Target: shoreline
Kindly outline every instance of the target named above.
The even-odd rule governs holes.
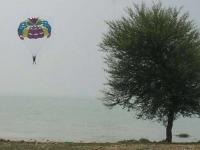
[[[200,146],[200,140],[196,142],[195,141],[191,142],[177,142],[167,143],[163,141],[151,141],[147,139],[143,138],[142,138],[138,140],[132,139],[134,140],[123,140],[115,142],[105,142],[89,141],[82,141],[84,140],[78,141],[66,141],[56,140],[44,139],[40,140],[34,139],[25,139],[9,138],[0,138],[0,142],[8,142],[25,143],[41,143],[46,144],[51,143],[55,143],[62,144],[60,143],[73,144],[184,144],[182,145],[187,144],[199,144]]]

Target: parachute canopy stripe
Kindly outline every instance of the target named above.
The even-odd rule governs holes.
[[[20,39],[24,40],[25,38],[32,39],[45,38],[45,37],[49,38],[51,35],[51,27],[49,23],[48,22],[48,21],[38,18],[34,17],[33,18],[29,18],[26,20],[20,23],[19,27],[18,28],[18,34],[20,38]]]

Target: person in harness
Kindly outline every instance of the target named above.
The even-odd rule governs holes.
[[[36,64],[36,56],[34,55],[32,56],[33,60],[33,64]]]

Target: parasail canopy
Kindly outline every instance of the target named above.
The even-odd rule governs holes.
[[[48,38],[51,36],[51,27],[49,23],[48,22],[48,21],[42,19],[37,17],[32,17],[25,20],[26,21],[21,22],[18,28],[18,34],[21,40],[23,40],[27,38],[29,39],[33,39]]]

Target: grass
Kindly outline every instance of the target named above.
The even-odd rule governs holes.
[[[200,150],[200,144],[196,143],[178,143],[168,144],[152,142],[148,141],[146,144],[146,139],[139,140],[130,140],[122,141],[115,143],[82,143],[62,142],[64,143],[58,142],[32,142],[18,141],[0,140],[0,150]],[[144,144],[143,142],[142,144],[143,140],[145,141]]]
[[[142,138],[138,140],[133,139],[131,140],[127,140],[119,141],[118,143],[124,144],[137,143],[153,143],[151,141],[145,138]]]

